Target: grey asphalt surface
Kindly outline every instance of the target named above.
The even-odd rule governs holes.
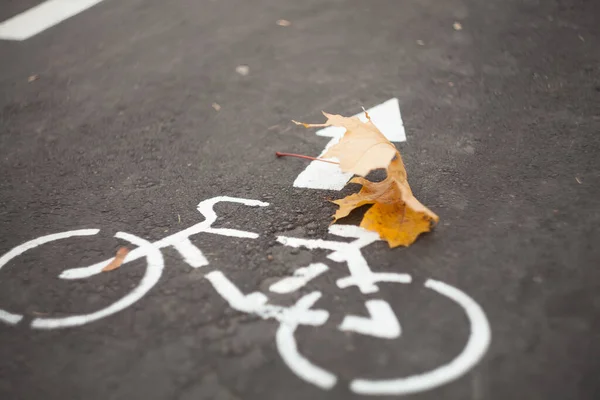
[[[346,388],[352,377],[394,378],[423,372],[450,361],[464,346],[470,329],[461,309],[421,287],[429,277],[457,286],[479,303],[489,319],[493,342],[483,360],[462,379],[403,399],[600,399],[600,157],[600,2],[589,0],[392,1],[384,0],[277,1],[108,0],[24,42],[0,42],[0,255],[27,241],[50,233],[99,227],[97,237],[68,239],[34,249],[0,270],[0,308],[27,316],[16,326],[0,325],[0,399],[359,399]],[[329,192],[292,188],[293,179],[307,166],[303,160],[274,158],[275,150],[317,155],[328,140],[289,123],[290,119],[321,123],[320,110],[350,115],[394,97],[399,98],[408,141],[400,145],[415,195],[442,218],[438,227],[409,248],[389,250],[381,241],[363,250],[373,270],[411,273],[416,285],[383,284],[376,296],[336,287],[335,280],[346,275],[346,266],[329,261],[324,251],[293,250],[275,243],[278,234],[324,239],[334,206],[325,200],[355,191]],[[91,264],[112,256],[123,243],[113,235],[121,230],[155,241],[203,220],[195,208],[201,200],[224,195],[269,201],[268,210],[221,204],[221,226],[260,232],[257,241],[198,235],[191,240],[206,253],[210,266],[191,269],[172,248],[164,251],[165,271],[158,285],[134,305],[114,315],[77,328],[42,331],[27,326],[35,316],[65,316],[95,311],[117,300],[139,283],[145,264],[140,259],[117,270],[77,282],[57,279],[63,269]],[[303,354],[340,376],[333,390],[322,390],[299,379],[285,365],[274,346],[277,323],[234,312],[203,277],[207,271],[221,270],[246,293],[262,289],[310,262],[326,262],[332,270],[300,291],[321,290],[325,295],[316,305],[333,313],[324,328],[300,327],[296,335]],[[402,325],[403,336],[393,342],[336,330],[345,314],[365,315],[364,299],[377,297],[390,302]],[[36,3],[0,3],[2,21]],[[299,294],[272,296],[273,301],[291,305]],[[249,65],[247,77],[235,73],[239,64]],[[278,19],[290,20],[289,28],[276,25]]]

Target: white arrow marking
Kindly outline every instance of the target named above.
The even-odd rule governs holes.
[[[370,315],[368,318],[352,315],[347,315],[338,328],[343,331],[353,331],[360,334],[369,335],[380,338],[390,339],[394,339],[399,337],[401,333],[401,326],[394,312],[386,301],[380,300],[368,300],[365,304]]]
[[[343,173],[338,166],[334,164],[316,161],[312,161],[303,172],[300,173],[294,182],[293,186],[304,188],[330,190],[341,190],[352,176],[352,173]],[[405,131],[401,117],[398,99],[393,98],[367,110],[370,116],[372,121],[383,134],[392,142],[401,142],[406,141]],[[340,127],[329,127],[316,131],[317,136],[323,136],[332,138],[324,150],[319,156],[323,156],[328,149],[339,141],[345,132],[345,129]],[[364,122],[368,121],[364,112],[355,115]]]
[[[0,24],[0,39],[21,41],[29,38],[81,12],[99,3],[104,0],[49,0],[1,23]]]

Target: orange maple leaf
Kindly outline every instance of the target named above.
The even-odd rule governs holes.
[[[334,222],[348,215],[355,209],[366,204],[374,204],[363,216],[360,226],[371,231],[378,232],[381,238],[387,241],[390,247],[407,246],[413,243],[421,233],[428,232],[439,221],[439,217],[422,204],[414,197],[406,179],[406,174],[399,152],[387,170],[388,176],[382,182],[372,182],[362,178],[354,178],[349,182],[363,185],[359,193],[353,194],[343,199],[332,201],[340,207],[333,216]]]

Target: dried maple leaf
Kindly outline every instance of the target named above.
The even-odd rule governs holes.
[[[387,241],[390,247],[411,245],[421,233],[427,232],[438,222],[439,217],[422,204],[414,197],[406,179],[406,172],[399,153],[391,163],[387,171],[388,175],[384,181],[378,182],[372,182],[362,178],[354,178],[349,182],[363,185],[360,192],[332,202],[340,207],[334,215],[334,222],[348,215],[353,210],[365,204],[374,204],[363,216],[360,226],[371,231],[378,232],[381,238]]]
[[[390,247],[407,246],[413,243],[421,233],[428,232],[438,222],[439,217],[418,201],[414,196],[408,183],[406,171],[400,154],[396,148],[377,128],[372,122],[369,116],[365,111],[368,121],[364,123],[356,117],[348,118],[338,115],[323,113],[328,119],[325,124],[307,124],[294,122],[307,128],[333,126],[346,128],[344,136],[324,154],[322,158],[338,158],[342,172],[351,172],[362,177],[353,178],[350,182],[362,185],[361,191],[341,199],[332,201],[340,207],[333,216],[333,224],[339,219],[347,216],[355,209],[367,204],[373,205],[364,215],[360,226],[371,231],[378,232],[381,238],[387,241]],[[373,182],[364,178],[369,172],[381,168],[386,169],[387,175],[386,179],[380,182]]]
[[[129,249],[126,247],[122,247],[120,248],[119,248],[114,259],[106,266],[101,270],[104,272],[111,271],[120,267],[122,264],[125,258],[129,252]]]
[[[308,128],[313,127],[322,127],[333,126],[342,127],[347,130],[341,140],[330,148],[321,158],[335,158],[339,160],[340,169],[345,172],[351,172],[356,175],[365,176],[372,170],[382,168],[386,168],[394,157],[397,151],[395,147],[377,128],[371,121],[370,117],[365,124],[356,117],[345,117],[338,115],[323,113],[328,119],[325,124],[307,124],[294,121],[293,122]]]

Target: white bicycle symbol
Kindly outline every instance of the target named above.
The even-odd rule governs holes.
[[[60,318],[36,318],[31,321],[31,327],[37,329],[51,329],[79,326],[111,315],[128,307],[143,297],[160,279],[164,266],[161,249],[171,246],[179,252],[188,265],[196,269],[210,264],[202,251],[189,240],[192,235],[207,233],[231,237],[254,239],[260,237],[257,233],[233,229],[213,228],[217,215],[213,208],[218,202],[231,202],[253,207],[267,207],[268,203],[247,199],[222,196],[201,201],[197,210],[205,217],[204,221],[153,243],[129,233],[119,232],[114,236],[138,246],[125,257],[124,264],[145,256],[147,264],[144,275],[138,286],[121,299],[96,312]],[[321,326],[329,319],[329,311],[311,308],[323,294],[317,291],[304,295],[291,308],[270,304],[267,294],[256,292],[245,295],[219,270],[205,274],[206,278],[231,307],[241,312],[256,315],[264,319],[275,319],[280,323],[275,337],[278,352],[291,371],[300,378],[323,389],[330,389],[338,382],[335,374],[313,363],[300,354],[294,334],[299,325]],[[414,393],[431,389],[459,378],[479,362],[487,350],[491,339],[489,324],[481,307],[464,292],[443,282],[430,279],[425,282],[425,287],[452,300],[464,310],[470,325],[470,336],[462,352],[448,363],[425,373],[401,378],[380,380],[356,378],[350,382],[350,389],[357,394],[377,395]],[[378,235],[355,226],[334,225],[329,228],[330,234],[355,240],[351,242],[278,236],[277,241],[283,245],[298,248],[331,250],[327,258],[333,261],[347,264],[349,275],[336,281],[337,286],[342,289],[355,285],[362,293],[377,293],[379,282],[411,283],[413,278],[409,274],[372,272],[360,249],[378,240]],[[371,318],[347,314],[338,328],[343,331],[351,331],[384,339],[397,339],[401,334],[401,327],[391,307],[385,300],[374,299],[364,302]],[[289,293],[299,289],[328,270],[328,266],[322,263],[315,263],[296,270],[293,276],[286,277],[271,285],[269,291],[279,293]],[[44,236],[19,245],[0,258],[0,269],[9,262],[26,251],[47,243],[71,237],[96,235],[99,229],[83,229]],[[82,279],[98,274],[111,260],[109,259],[87,267],[64,270],[59,277],[63,279]],[[23,315],[0,309],[0,321],[13,325],[23,320]]]

